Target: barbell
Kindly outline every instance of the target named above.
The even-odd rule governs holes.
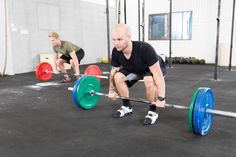
[[[236,113],[232,112],[218,110],[214,110],[214,95],[212,89],[208,87],[200,87],[194,90],[194,94],[191,100],[190,107],[172,104],[165,104],[165,107],[173,108],[178,109],[189,110],[188,121],[189,119],[189,127],[191,131],[198,135],[204,136],[208,134],[210,130],[213,120],[213,115],[226,117],[231,118],[236,118]],[[72,91],[72,98],[75,105],[84,109],[88,110],[94,108],[100,100],[100,96],[104,96],[108,97],[109,94],[101,93],[101,88],[100,83],[96,77],[90,76],[85,76],[78,79],[75,83],[73,87],[69,87],[68,90]],[[137,98],[130,98],[119,96],[116,98],[123,99],[129,99],[127,100],[138,102],[150,104],[155,104],[155,102],[152,102],[145,99]]]
[[[54,72],[53,73],[53,69],[51,65],[47,62],[41,62],[43,63],[39,63],[36,68],[35,71],[36,78],[37,78],[41,81],[48,81],[52,78],[53,74],[58,74]],[[100,66],[95,65],[91,65],[89,66],[85,69],[85,70],[84,74],[81,74],[81,76],[86,75],[91,76],[95,76],[100,82],[102,78],[103,79],[109,79],[109,77],[107,76],[102,75],[104,74],[106,75],[110,73],[108,72],[102,72],[99,67]],[[143,82],[143,80],[138,80],[139,82]]]
[[[53,69],[51,65],[47,62],[43,62],[38,64],[35,70],[35,74],[36,78],[40,80],[41,81],[48,81],[52,78],[53,74],[58,74],[54,72],[53,73]],[[108,76],[101,76],[101,74],[109,74],[109,72],[101,72],[101,71],[98,66],[94,65],[92,65],[88,66],[85,70],[85,71],[83,75],[87,75],[96,76],[100,81],[102,77],[103,78],[108,79]]]

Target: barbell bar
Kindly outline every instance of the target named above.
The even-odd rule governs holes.
[[[172,104],[165,104],[165,107],[174,108],[178,109],[189,110],[189,126],[190,130],[196,134],[204,136],[208,134],[210,130],[213,120],[213,115],[231,118],[236,118],[236,113],[232,112],[218,110],[214,110],[214,97],[212,89],[208,87],[199,87],[194,91],[194,95],[191,100],[190,107]],[[100,93],[101,89],[99,81],[93,76],[84,76],[75,82],[74,87],[69,87],[68,90],[72,91],[72,97],[74,102],[76,106],[81,107],[88,110],[89,109],[94,108],[99,101],[100,100],[100,96],[104,96],[108,97],[108,94]],[[152,102],[145,99],[137,98],[128,98],[120,96],[117,96],[118,99],[127,99],[131,101],[144,103],[151,104],[155,104],[155,102]]]

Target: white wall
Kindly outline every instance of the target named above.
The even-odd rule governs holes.
[[[9,25],[9,24],[4,21],[9,21],[8,11],[9,11],[6,6],[9,4],[5,3],[4,4],[4,0],[0,0],[0,74],[4,74],[6,73],[11,75],[14,74],[12,67],[13,67],[12,58],[11,38],[9,35],[10,34]]]
[[[172,56],[193,57],[201,58],[205,59],[207,63],[215,63],[216,39],[217,20],[216,22],[218,7],[218,0],[172,0],[172,12],[183,11],[193,11],[192,36],[192,40],[182,40],[184,41],[176,40],[172,40]],[[156,50],[158,54],[163,53],[167,56],[169,56],[169,40],[148,40],[148,18],[150,14],[169,13],[169,0],[145,0],[145,41],[150,42]],[[220,32],[220,36],[219,43],[227,43],[230,47],[231,26],[232,16],[232,8],[233,0],[221,0]],[[138,17],[136,13],[137,8],[136,6],[138,2],[134,0],[130,0],[127,4],[127,22],[131,27],[133,31],[133,40],[138,40],[138,36],[137,25]]]
[[[106,5],[106,0],[80,0],[85,2],[92,3],[102,5]],[[109,0],[109,6],[111,7],[115,7],[116,5],[116,1],[113,0]]]
[[[82,47],[85,51],[85,56],[81,63],[83,64],[96,63],[100,59],[108,58],[107,55],[107,35],[106,12],[106,1],[104,0],[104,4],[95,3],[91,0],[89,2],[76,0],[67,0],[66,2],[63,0],[8,0],[9,4],[8,6],[9,12],[8,11],[9,19],[9,30],[10,28],[9,36],[12,40],[11,41],[12,56],[8,56],[11,61],[12,59],[12,64],[7,66],[11,68],[6,71],[7,74],[21,73],[33,71],[39,62],[39,54],[46,53],[52,53],[52,46],[48,37],[48,32],[55,31],[60,34],[62,40],[68,40]],[[116,17],[114,3],[111,2],[116,0],[110,0],[111,5],[114,7],[110,7],[110,22],[112,26],[116,21]],[[3,14],[1,13],[1,45],[4,39],[2,38],[4,22],[2,22],[2,18]],[[3,55],[2,45],[1,47],[1,59]],[[0,71],[3,66],[1,60]],[[4,10],[1,7],[1,12]]]
[[[0,66],[1,68],[0,73],[2,73],[4,67],[5,61],[5,47],[4,49],[5,45],[4,47],[5,43],[5,28],[6,30],[5,25],[5,14],[4,1],[2,0],[0,0],[0,46],[1,44],[0,49]]]

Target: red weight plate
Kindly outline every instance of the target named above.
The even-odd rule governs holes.
[[[94,76],[101,76],[101,71],[99,67],[95,65],[92,65],[88,66],[85,70],[85,75]],[[97,78],[100,82],[101,80],[102,79],[97,77]]]
[[[46,62],[41,62],[43,63],[38,64],[37,68],[36,66],[35,74],[37,78],[41,81],[47,81],[51,79],[52,78],[52,74],[51,71],[53,70],[51,65],[50,64]],[[46,71],[49,71],[47,74]]]

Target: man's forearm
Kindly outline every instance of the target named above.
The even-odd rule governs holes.
[[[154,79],[155,83],[158,88],[157,89],[158,91],[157,92],[158,96],[162,97],[166,97],[165,94],[165,82],[164,78],[159,76],[159,77],[156,78],[158,79]]]
[[[58,58],[58,53],[54,53],[53,56],[53,65],[52,65],[54,70],[57,71],[58,71],[57,64],[56,66],[56,61]]]
[[[114,67],[113,66],[110,73],[109,86],[109,91],[114,91],[115,90],[115,86],[114,77],[115,73],[119,71],[120,68]]]

